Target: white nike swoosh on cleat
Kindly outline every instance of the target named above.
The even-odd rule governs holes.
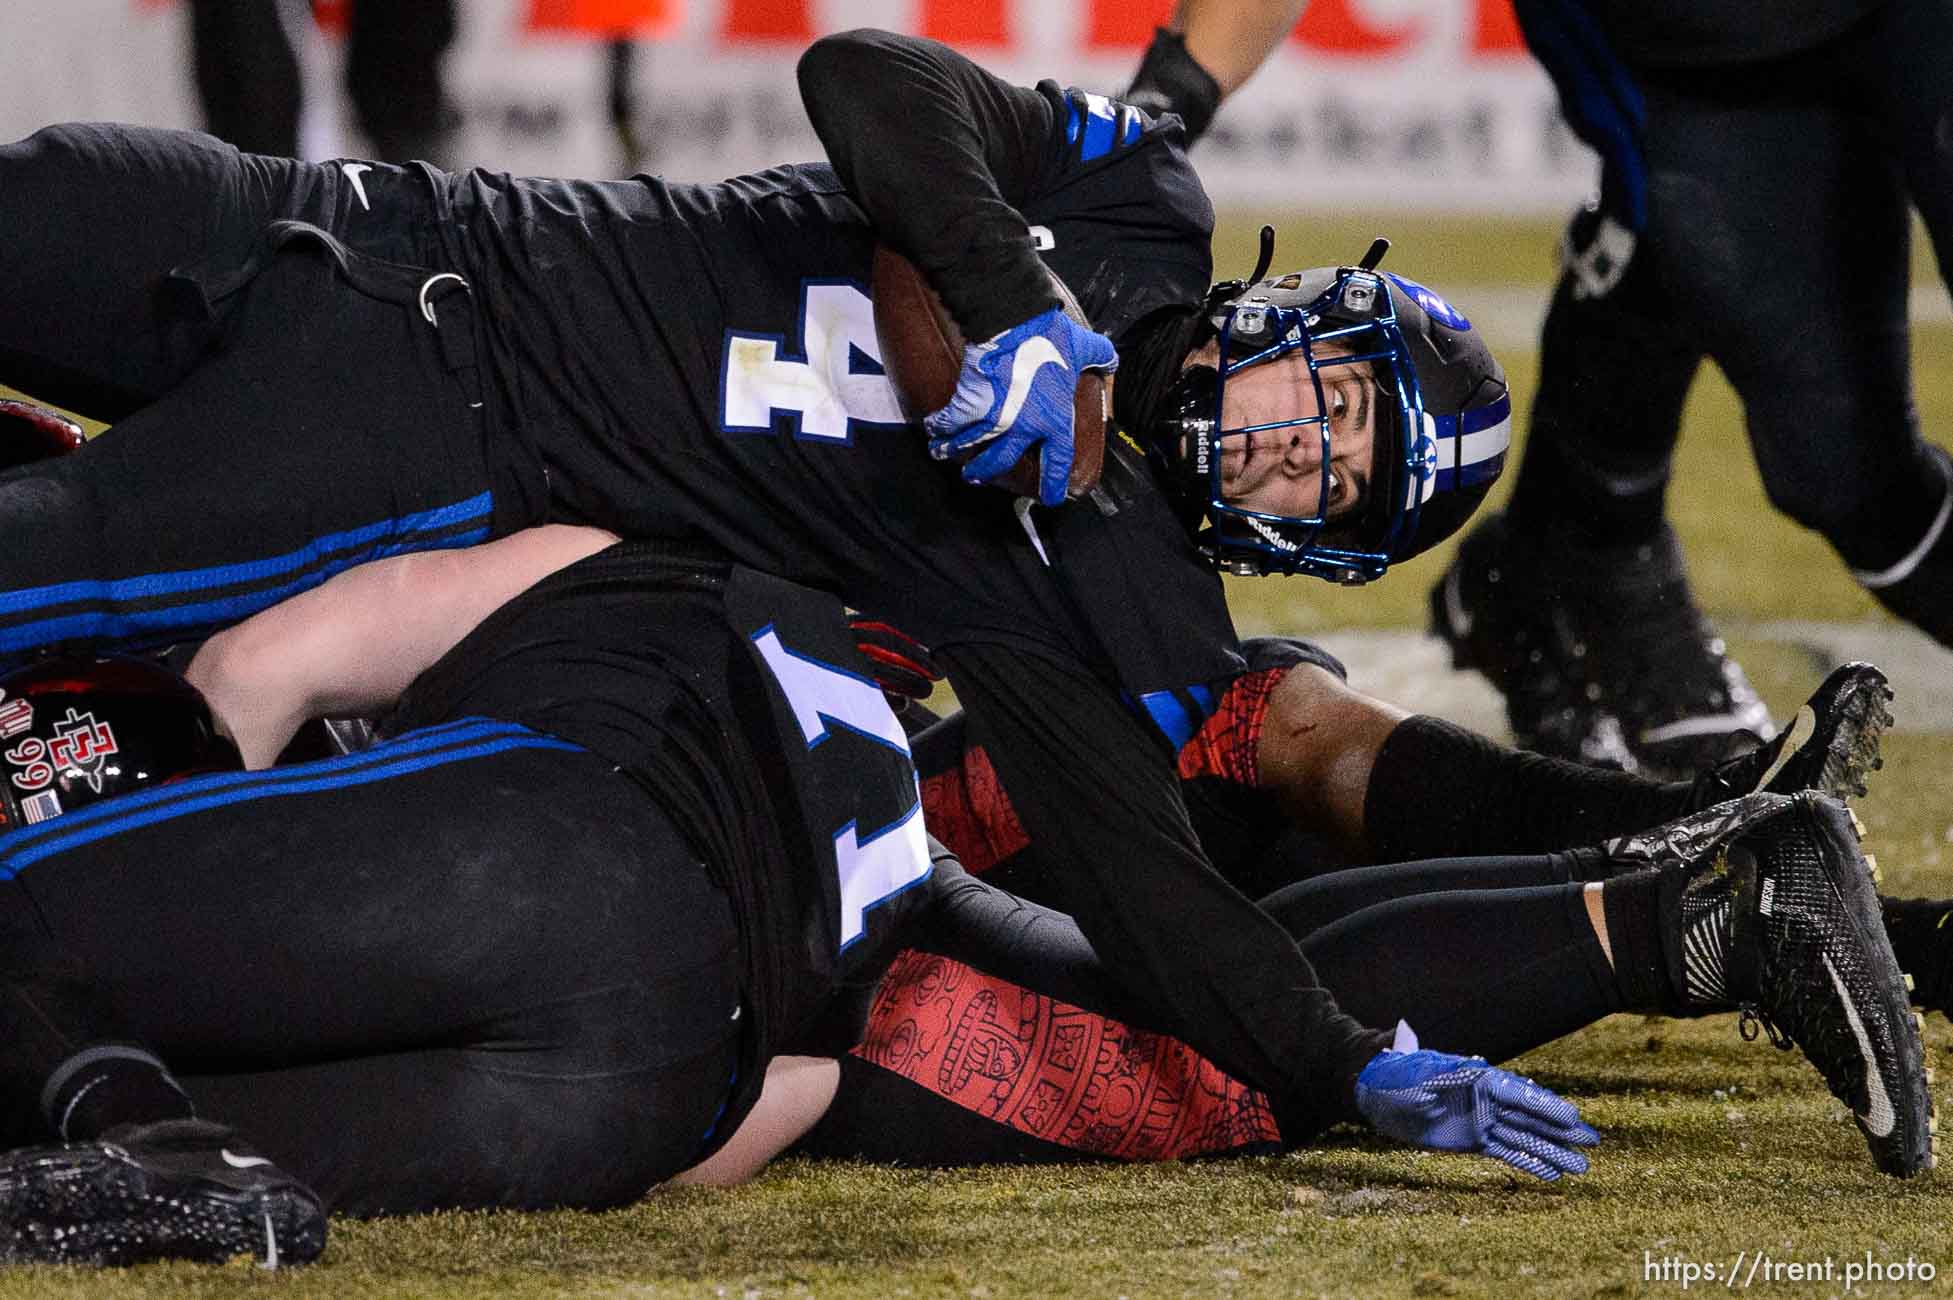
[[[1864,1057],[1868,1098],[1867,1113],[1859,1116],[1869,1132],[1878,1137],[1890,1136],[1896,1126],[1896,1114],[1877,1071],[1875,1054],[1864,1025],[1828,953],[1819,955],[1844,1007],[1847,1021]]]
[[[1708,735],[1718,735],[1748,728],[1754,722],[1748,715],[1737,713],[1725,713],[1684,718],[1656,727],[1643,729],[1639,734],[1639,744],[1649,744]]]
[[[363,209],[370,211],[370,206],[362,178],[362,173],[372,170],[370,163],[345,163],[341,165],[342,171],[352,185]]]
[[[1070,369],[1053,343],[1044,337],[1033,337],[1019,347],[1014,358],[1010,384],[994,428],[1000,433],[1010,429],[1027,399],[1037,371],[1046,365],[1055,365],[1064,370]]]
[[[223,1160],[233,1168],[242,1169],[271,1165],[272,1161],[267,1158],[258,1156],[236,1156],[227,1149],[220,1149],[220,1154]]]
[[[1816,714],[1807,702],[1799,708],[1798,712],[1785,729],[1783,743],[1775,760],[1757,782],[1754,790],[1766,789],[1799,748],[1815,732]]]

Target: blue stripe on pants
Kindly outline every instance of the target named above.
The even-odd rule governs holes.
[[[117,799],[0,836],[0,879],[9,879],[48,856],[133,829],[232,804],[352,787],[515,749],[546,749],[584,753],[581,747],[514,724],[472,719],[421,731],[355,755],[260,772],[212,774]]]

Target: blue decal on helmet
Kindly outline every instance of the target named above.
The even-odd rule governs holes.
[[[1454,330],[1465,331],[1472,328],[1468,319],[1460,312],[1435,292],[1420,284],[1390,272],[1383,273],[1415,301],[1427,315]]]

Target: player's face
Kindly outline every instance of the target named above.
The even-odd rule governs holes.
[[[1323,504],[1323,478],[1328,476],[1327,515],[1332,519],[1355,513],[1367,499],[1374,456],[1377,392],[1369,362],[1322,366],[1319,373],[1330,426],[1330,455],[1325,467],[1320,425],[1289,425],[1222,437],[1220,458],[1223,494],[1230,504],[1250,510],[1293,517],[1312,517]],[[1298,351],[1229,375],[1224,389],[1222,423],[1224,429],[1269,425],[1322,414],[1305,356]],[[1207,355],[1190,359],[1214,365],[1219,353],[1210,348]],[[1325,349],[1317,359],[1337,355]]]

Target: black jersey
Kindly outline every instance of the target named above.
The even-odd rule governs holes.
[[[1095,639],[1045,573],[1045,558],[1003,492],[970,490],[951,466],[929,460],[920,431],[902,420],[893,388],[879,365],[868,286],[876,229],[830,165],[789,166],[712,185],[526,180],[475,172],[454,179],[451,200],[459,257],[486,303],[524,438],[559,515],[634,536],[703,537],[754,568],[842,593],[851,604],[887,615],[934,647],[976,635],[1076,657]],[[1009,98],[1007,119],[1024,138],[994,164],[1012,174],[1004,186],[1021,208],[1014,236],[1028,250],[1034,238],[1101,330],[1116,337],[1157,307],[1197,301],[1209,283],[1211,208],[1182,151],[1180,134],[1106,101],[1048,84]],[[1176,528],[1154,540],[1153,582],[1212,588]],[[1026,305],[1004,300],[1000,328],[1043,309],[1047,285]],[[1128,683],[1143,691],[1201,680],[1199,664],[1175,680]],[[1098,639],[1129,641],[1138,627],[1102,628]]]
[[[908,254],[934,281],[969,336],[982,338],[1056,303],[1037,250],[1115,342],[1143,332],[1156,310],[1200,302],[1210,277],[1211,208],[1185,156],[1181,126],[1083,92],[1009,86],[934,42],[860,33],[819,43],[801,63],[802,91],[833,165],[787,167],[714,185],[524,180],[475,172],[448,180],[445,231],[487,317],[492,371],[521,442],[494,452],[523,465],[552,512],[637,536],[706,542],[745,566],[824,589],[897,623],[935,648],[1033,833],[1065,867],[1052,892],[1127,984],[1232,1071],[1273,1091],[1350,1090],[1354,1074],[1385,1040],[1340,1014],[1289,937],[1211,870],[1188,826],[1171,758],[1242,664],[1221,589],[1144,464],[1113,447],[1099,495],[1050,510],[1017,508],[1005,493],[965,486],[901,417],[877,355],[867,283],[877,238]],[[1215,932],[1236,936],[1226,951],[1205,942]]]
[[[754,1020],[750,1044],[758,1062],[780,1052],[836,1055],[858,1038],[869,991],[894,952],[893,936],[927,903],[931,854],[923,830],[917,781],[901,729],[859,656],[840,607],[832,598],[740,567],[672,555],[643,544],[621,543],[553,574],[495,613],[414,684],[384,728],[392,733],[472,714],[516,722],[582,745],[623,769],[668,810],[735,903],[747,962],[746,1005]]]

